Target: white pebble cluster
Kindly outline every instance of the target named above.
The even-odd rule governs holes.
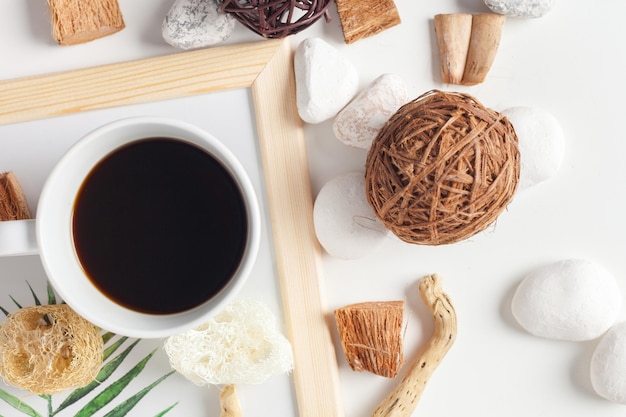
[[[513,297],[511,306],[514,317],[525,330],[534,335],[547,338],[571,341],[585,341],[601,338],[591,358],[590,377],[593,388],[599,396],[613,402],[626,404],[626,322],[617,322],[622,306],[622,294],[615,278],[609,271],[599,264],[584,259],[570,259],[544,266],[528,274],[519,285]]]

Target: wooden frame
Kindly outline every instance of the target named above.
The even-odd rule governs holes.
[[[314,234],[312,215],[312,195],[302,125],[295,106],[295,84],[292,68],[292,53],[288,40],[264,40],[264,41],[185,52],[165,56],[53,74],[0,82],[0,125],[99,109],[240,88],[251,88],[259,145],[267,191],[278,272],[287,327],[294,351],[294,381],[300,417],[338,417],[343,415],[336,356],[331,334],[321,275],[321,250]]]

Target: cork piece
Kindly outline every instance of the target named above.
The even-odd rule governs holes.
[[[472,31],[462,83],[464,85],[475,85],[483,82],[495,58],[499,44],[502,30],[506,17],[502,15],[485,13],[473,15],[472,20]]]
[[[27,200],[19,183],[14,173],[12,172],[8,172],[4,173],[0,173],[0,221],[29,219],[32,218],[31,212]]]
[[[467,85],[475,85],[483,82],[495,58],[499,44],[502,30],[506,16],[495,14],[485,13],[483,14],[441,14],[435,16],[434,23],[439,49],[442,81],[445,83]]]
[[[335,311],[335,318],[345,356],[351,368],[356,371],[368,371],[387,378],[394,378],[403,364],[403,323],[404,301],[391,301],[389,302],[367,302],[349,305]]]
[[[376,34],[401,23],[400,17],[395,4],[393,0],[336,0],[337,7],[341,23],[345,41],[348,45],[359,40]]]
[[[115,33],[123,29],[125,25],[117,0],[48,0],[52,23],[52,33],[55,40],[61,45],[70,45],[83,43]]]
[[[434,17],[434,22],[439,48],[442,80],[444,83],[459,84],[462,82],[470,40],[472,27],[472,14],[467,14],[459,13],[457,14],[439,14]]]

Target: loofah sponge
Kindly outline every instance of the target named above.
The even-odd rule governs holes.
[[[293,366],[293,358],[290,343],[279,331],[276,319],[270,310],[259,301],[244,299],[233,302],[211,320],[200,327],[169,337],[164,344],[171,366],[196,385],[212,384],[216,385],[227,384],[255,384],[264,382],[270,376],[290,371]]]
[[[95,326],[82,318],[68,306],[60,305],[36,306],[23,308],[11,313],[0,326],[0,374],[7,383],[21,389],[27,390],[35,394],[50,394],[78,386],[84,386],[95,378],[102,364],[103,356],[103,340]]]

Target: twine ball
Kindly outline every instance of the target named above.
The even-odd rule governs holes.
[[[324,15],[328,17],[327,10],[332,0],[221,0],[221,10],[232,15],[241,23],[254,32],[266,38],[282,38],[299,32],[307,28]]]
[[[367,200],[379,218],[397,237],[408,243],[430,245],[450,244],[463,240],[483,230],[492,224],[512,199],[518,185],[520,170],[520,158],[517,136],[511,122],[498,112],[486,108],[472,96],[465,94],[432,90],[401,107],[380,130],[367,155],[365,179]]]

